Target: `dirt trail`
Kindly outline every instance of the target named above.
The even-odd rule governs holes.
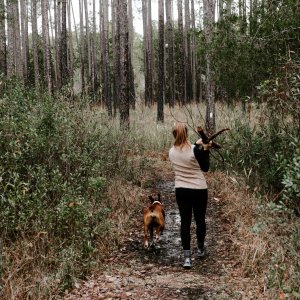
[[[252,283],[250,279],[240,277],[238,270],[236,255],[232,247],[228,229],[228,223],[222,217],[219,199],[210,194],[207,216],[207,237],[206,241],[209,254],[206,258],[199,260],[193,259],[193,267],[190,271],[182,269],[182,255],[179,230],[180,219],[176,205],[173,187],[173,179],[169,177],[158,182],[152,187],[152,192],[160,191],[166,210],[166,228],[162,236],[159,249],[144,250],[142,243],[143,234],[142,225],[131,232],[119,251],[114,253],[106,260],[103,270],[100,274],[95,274],[87,281],[77,285],[71,293],[65,296],[63,300],[84,299],[205,299],[258,299],[248,288]],[[196,249],[195,232],[196,228],[192,227],[192,249],[194,254]],[[142,219],[141,215],[136,217]]]

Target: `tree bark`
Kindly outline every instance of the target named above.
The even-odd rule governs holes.
[[[184,30],[185,42],[185,48],[184,55],[185,65],[184,63],[185,71],[185,98],[189,103],[192,98],[192,86],[191,65],[191,49],[190,28],[190,13],[189,0],[185,0],[185,26]]]
[[[159,0],[158,5],[158,22],[159,20],[158,27],[158,60],[158,82],[157,113],[157,121],[160,122],[164,122],[164,45],[164,0]]]
[[[177,0],[178,18],[178,56],[176,72],[177,76],[176,85],[178,87],[177,92],[177,98],[180,103],[183,104],[186,102],[185,95],[186,94],[185,89],[185,74],[184,63],[185,65],[184,58],[184,48],[183,29],[183,25],[182,4],[182,0]]]
[[[208,46],[205,57],[206,57],[206,128],[208,133],[210,134],[215,131],[215,89],[214,74],[212,66],[212,54],[210,49],[210,45],[212,41],[213,30],[213,26],[215,13],[215,0],[204,0],[204,32],[206,44]]]
[[[39,66],[38,51],[37,44],[38,38],[37,19],[37,0],[31,0],[31,9],[32,29],[32,47],[33,57],[34,71],[35,87],[38,92],[40,92],[40,75]]]
[[[21,13],[21,18],[22,46],[22,53],[23,65],[22,63],[23,69],[23,74],[24,82],[27,83],[28,79],[28,70],[29,50],[28,31],[28,24],[27,5],[27,0],[22,0],[20,1]]]
[[[128,56],[129,54],[128,47],[129,49],[128,31],[127,3],[127,0],[119,0],[119,4],[120,8],[119,12],[120,22],[120,127],[125,130],[129,129],[130,122],[129,117],[129,103],[128,82],[128,68],[129,70],[128,61]]]
[[[61,73],[62,83],[63,85],[67,84],[69,77],[68,64],[68,60],[67,39],[67,0],[61,0],[61,18],[62,16],[61,25],[61,39],[60,46],[61,56],[60,54],[61,62]]]
[[[166,95],[166,103],[168,103],[170,107],[174,107],[174,90],[175,86],[174,79],[174,42],[173,24],[172,9],[172,0],[166,0],[166,20],[167,18],[166,27],[167,34],[166,35],[166,40],[167,50],[168,54],[166,63],[167,67],[167,74]]]
[[[44,63],[45,77],[48,94],[52,94],[52,88],[51,67],[51,58],[50,49],[49,34],[49,30],[48,9],[48,1],[41,1],[42,13],[42,21],[43,41],[44,59]]]
[[[6,62],[7,56],[6,42],[5,23],[5,13],[4,0],[0,0],[0,75],[7,75],[7,66]]]

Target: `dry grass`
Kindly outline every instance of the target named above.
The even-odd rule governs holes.
[[[250,191],[243,178],[229,175],[224,173],[214,172],[210,178],[210,187],[218,198],[222,200],[223,215],[230,223],[230,230],[233,246],[240,254],[238,258],[241,272],[247,277],[249,276],[256,279],[259,285],[261,285],[269,299],[276,299],[283,295],[292,297],[296,295],[300,280],[299,271],[300,251],[299,233],[300,235],[300,222],[299,218],[292,217],[291,212],[278,207],[267,199],[257,195]]]

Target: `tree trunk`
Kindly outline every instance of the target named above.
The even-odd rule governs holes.
[[[7,75],[7,71],[6,56],[7,52],[6,51],[6,43],[5,24],[5,13],[4,0],[0,0],[0,75]]]
[[[129,119],[129,106],[128,83],[128,72],[129,68],[128,63],[129,50],[128,29],[127,6],[127,0],[119,0],[119,4],[120,8],[119,12],[120,24],[120,124],[121,128],[126,130],[129,129],[130,120]]]
[[[40,73],[39,68],[38,49],[37,44],[38,38],[37,19],[37,0],[31,0],[31,9],[32,29],[32,47],[33,57],[34,71],[35,87],[39,93],[40,90]]]
[[[73,39],[73,35],[71,22],[72,18],[71,17],[72,13],[71,0],[69,0],[68,5],[68,22],[69,38],[69,42],[68,61],[68,67],[70,79],[70,84],[71,96],[73,99],[74,95],[74,88],[73,90],[74,82],[74,54]]]
[[[212,54],[210,49],[210,45],[212,41],[213,30],[213,26],[215,13],[215,0],[204,0],[204,32],[206,44],[208,47],[208,49],[205,56],[206,56],[206,131],[210,134],[216,131],[215,130],[215,91],[214,74],[212,66]]]
[[[158,38],[158,81],[157,114],[157,121],[160,122],[164,122],[164,45],[164,0],[159,0],[158,5]]]
[[[103,62],[102,66],[103,68],[104,90],[104,99],[105,101],[108,114],[111,118],[112,114],[112,105],[111,96],[110,75],[110,69],[109,48],[109,43],[108,22],[108,0],[103,0],[102,2],[103,6],[102,8],[103,14],[102,31],[103,29],[102,42],[103,58]]]
[[[129,97],[130,105],[132,109],[135,109],[135,90],[134,79],[133,60],[133,50],[134,32],[133,21],[132,4],[132,0],[128,0],[128,13],[129,33]]]
[[[61,39],[60,46],[61,56],[60,54],[61,62],[61,73],[62,83],[63,85],[67,84],[68,80],[69,80],[68,61],[67,39],[67,0],[61,0],[61,18],[62,16],[61,25]]]
[[[168,54],[166,63],[167,67],[167,74],[166,95],[166,103],[168,103],[170,107],[174,107],[174,90],[175,86],[174,79],[174,59],[173,55],[174,51],[173,21],[172,12],[172,0],[166,0],[166,18],[167,20],[166,25],[167,29],[166,40],[167,50]]]
[[[196,33],[195,18],[194,0],[192,0],[191,3],[191,10],[192,24],[191,43],[191,63],[192,83],[192,97],[193,101],[198,100],[197,93],[198,80],[197,71],[198,62],[197,55]]]
[[[148,90],[149,94],[148,96],[151,104],[155,103],[154,102],[154,92],[153,94],[154,87],[153,89],[155,78],[155,73],[153,70],[154,61],[153,44],[153,40],[152,19],[152,7],[151,0],[148,0],[147,21],[147,42],[148,62]]]
[[[184,48],[183,29],[183,25],[182,4],[182,0],[177,0],[178,16],[178,56],[176,72],[177,76],[176,85],[178,88],[177,93],[178,97],[177,98],[180,103],[183,104],[185,103],[185,85],[184,58]]]
[[[79,4],[80,20],[80,48],[79,52],[80,60],[80,65],[81,83],[81,92],[84,93],[85,93],[85,66],[84,62],[85,50],[84,33],[83,26],[83,0],[79,0]]]
[[[87,82],[89,83],[88,86],[90,89],[91,77],[91,56],[90,37],[90,33],[89,22],[88,5],[87,0],[84,0],[85,21],[86,29],[86,36],[85,43],[86,48],[85,55],[85,59],[87,67]]]
[[[192,98],[192,86],[191,65],[191,52],[190,31],[190,15],[189,0],[185,0],[185,27],[184,31],[185,37],[185,52],[184,56],[185,64],[184,63],[185,71],[185,87],[186,85],[185,92],[186,90],[185,98],[189,103]]]
[[[28,24],[27,5],[27,0],[22,0],[20,1],[21,7],[21,18],[22,46],[23,69],[23,74],[24,82],[27,83],[28,79],[28,67],[29,51],[28,32]]]

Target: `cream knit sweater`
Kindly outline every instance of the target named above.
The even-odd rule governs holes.
[[[179,188],[202,189],[207,189],[207,185],[206,180],[203,173],[200,168],[199,164],[195,157],[194,152],[194,145],[191,145],[191,147],[187,147],[187,146],[182,149],[178,147],[173,146],[169,151],[169,157],[172,164],[173,169],[175,173],[175,188]]]

